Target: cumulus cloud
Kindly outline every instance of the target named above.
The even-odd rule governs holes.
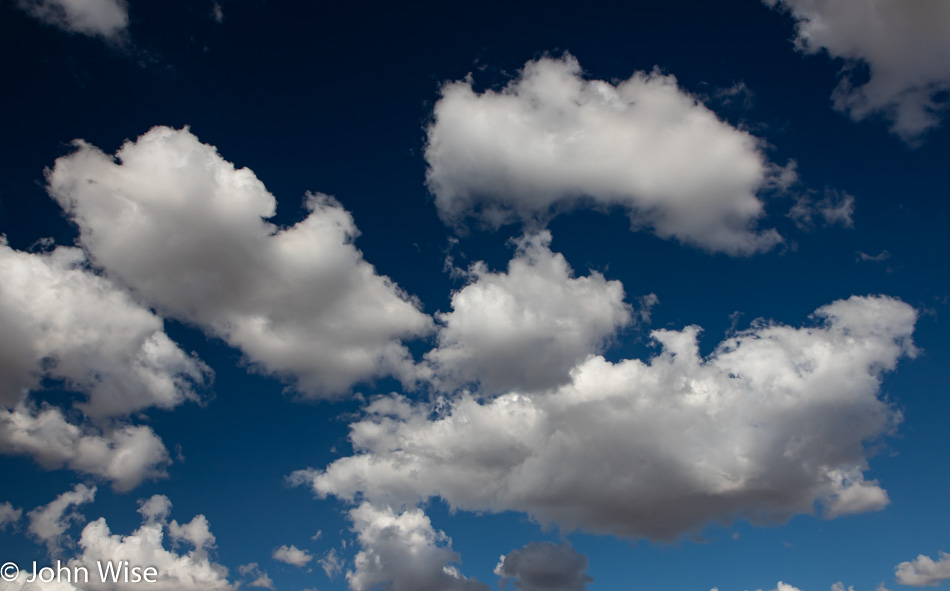
[[[451,296],[452,311],[439,314],[438,346],[425,355],[434,382],[446,388],[477,381],[486,390],[546,388],[569,381],[571,368],[590,354],[601,350],[616,331],[631,322],[631,307],[624,302],[624,290],[620,281],[608,281],[599,273],[592,271],[587,277],[576,277],[564,257],[550,250],[551,234],[545,231],[518,239],[516,253],[505,272],[493,273],[482,263],[476,263],[468,271],[469,283]]]
[[[915,560],[902,562],[894,568],[898,584],[918,587],[927,586],[935,586],[946,580],[950,579],[950,554],[940,551],[939,560],[935,561],[929,557],[921,554]]]
[[[873,114],[882,114],[891,121],[891,130],[909,144],[917,143],[925,132],[938,126],[947,104],[937,97],[950,89],[950,37],[946,34],[950,23],[950,4],[941,0],[782,0],[763,0],[767,5],[781,8],[791,14],[796,22],[796,48],[812,55],[824,50],[832,57],[847,61],[840,82],[833,94],[834,107],[859,121]],[[867,65],[869,76],[865,81],[859,65]]]
[[[4,531],[9,526],[16,526],[22,515],[22,509],[16,508],[9,502],[0,503],[0,531]]]
[[[165,468],[170,462],[167,450],[159,437],[147,426],[112,426],[102,430],[89,425],[79,425],[69,422],[58,408],[44,406],[38,409],[21,404],[12,409],[0,409],[0,453],[8,455],[26,455],[31,457],[43,468],[49,470],[65,467],[76,471],[101,477],[112,482],[113,489],[120,491],[131,490],[144,480],[166,476]]]
[[[58,247],[48,253],[28,253],[13,250],[0,237],[0,324],[4,337],[0,346],[0,404],[13,405],[23,400],[30,390],[38,389],[43,379],[62,381],[67,388],[83,394],[88,398],[78,406],[87,415],[98,418],[126,415],[150,407],[169,409],[187,400],[198,400],[198,391],[211,377],[210,369],[199,360],[186,354],[163,332],[163,320],[132,300],[126,292],[108,280],[88,270],[85,255],[78,248]]]
[[[126,31],[129,21],[127,4],[125,0],[18,0],[19,6],[34,18],[65,31],[116,40]]]
[[[547,57],[527,63],[519,76],[501,90],[476,93],[471,79],[444,84],[435,107],[424,154],[428,164],[427,183],[444,222],[459,225],[470,215],[493,227],[518,220],[543,221],[554,212],[589,204],[601,208],[620,206],[629,212],[634,227],[649,227],[659,236],[729,254],[748,254],[769,249],[783,240],[774,229],[759,231],[756,226],[765,209],[759,195],[782,181],[782,173],[795,174],[767,161],[761,140],[724,122],[694,97],[678,87],[675,77],[657,72],[639,72],[617,85],[584,77],[577,59],[567,54],[560,58]]]
[[[236,169],[212,147],[201,143],[190,131],[156,127],[134,142],[126,142],[113,157],[78,139],[72,154],[59,158],[48,176],[49,191],[80,227],[79,241],[95,265],[163,313],[197,325],[241,350],[249,361],[262,370],[293,380],[295,389],[311,397],[328,397],[346,392],[354,383],[385,374],[411,375],[413,362],[400,339],[424,335],[432,329],[431,319],[387,277],[379,275],[353,244],[358,232],[351,216],[329,195],[307,194],[308,217],[291,227],[279,228],[265,220],[275,215],[276,201],[249,169]]]
[[[587,557],[577,552],[567,543],[555,544],[548,542],[530,542],[522,548],[502,556],[493,573],[502,577],[502,586],[508,580],[514,580],[515,588],[521,591],[583,591],[593,579],[586,574],[588,563]]]
[[[89,503],[93,501],[97,490],[95,486],[89,487],[82,484],[77,484],[72,491],[64,492],[48,504],[34,509],[28,513],[29,522],[28,531],[29,535],[36,540],[46,545],[50,555],[58,555],[63,544],[67,541],[66,532],[72,523],[83,521],[82,516],[72,509],[78,506]]]
[[[289,546],[283,545],[273,551],[272,558],[281,562],[302,568],[308,564],[314,557],[304,550],[298,549],[293,545]]]
[[[420,509],[411,509],[398,514],[390,508],[364,503],[350,510],[349,516],[357,533],[361,549],[354,559],[354,569],[347,572],[346,577],[352,591],[369,591],[380,588],[390,591],[488,591],[488,586],[475,580],[464,577],[453,564],[459,560],[458,556],[451,548],[451,541],[444,533],[433,528],[429,519]]]
[[[853,297],[819,308],[812,323],[801,328],[761,321],[721,342],[707,358],[699,355],[697,326],[651,333],[661,350],[646,362],[636,359],[612,363],[597,355],[584,360],[571,373],[571,383],[548,390],[512,392],[484,401],[466,392],[432,403],[412,402],[397,395],[379,398],[367,407],[365,417],[350,426],[354,455],[337,460],[322,470],[299,470],[291,480],[310,484],[318,495],[390,505],[412,505],[437,495],[457,509],[500,512],[510,510],[527,513],[539,522],[632,538],[671,539],[712,522],[743,518],[755,522],[777,522],[824,505],[825,517],[881,509],[888,497],[875,481],[866,481],[867,444],[894,430],[901,414],[879,396],[882,373],[895,369],[899,359],[916,354],[911,338],[917,314],[912,307],[888,297]]]

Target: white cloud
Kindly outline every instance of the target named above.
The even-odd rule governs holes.
[[[950,554],[940,551],[939,560],[935,561],[929,557],[921,554],[915,560],[903,562],[895,567],[896,579],[899,584],[918,587],[925,586],[935,586],[946,580],[950,579]]]
[[[102,430],[88,425],[82,426],[68,422],[59,409],[47,406],[37,409],[21,404],[10,410],[0,408],[0,454],[30,456],[45,469],[50,470],[65,466],[78,472],[99,476],[111,481],[116,491],[129,491],[146,479],[163,477],[170,460],[167,451],[159,437],[147,426],[115,426]]]
[[[493,573],[502,577],[502,587],[508,579],[514,580],[515,588],[521,591],[584,591],[588,583],[594,580],[585,573],[588,567],[588,558],[577,552],[567,543],[555,544],[548,542],[530,542],[521,548],[501,557]]]
[[[197,390],[211,377],[210,369],[197,359],[186,354],[164,334],[162,319],[133,301],[126,292],[108,280],[85,269],[86,258],[78,248],[59,247],[44,255],[14,251],[0,237],[0,323],[4,336],[0,349],[0,403],[12,405],[24,399],[29,391],[38,388],[43,378],[63,381],[68,389],[83,393],[88,398],[78,406],[86,414],[95,418],[125,415],[150,407],[170,409],[186,400],[198,400]]]
[[[443,532],[435,530],[421,509],[411,509],[398,514],[388,507],[377,507],[366,502],[351,510],[349,514],[358,537],[361,548],[354,560],[355,569],[347,572],[346,577],[352,591],[369,591],[380,587],[390,591],[416,591],[429,589],[443,591],[489,591],[487,585],[465,577],[451,564],[458,561],[458,556],[451,548],[451,541]]]
[[[328,397],[346,392],[354,383],[390,373],[403,377],[412,374],[412,360],[400,340],[429,333],[433,323],[404,292],[365,261],[352,242],[358,233],[350,214],[328,195],[307,195],[308,217],[291,227],[279,228],[265,221],[275,214],[276,201],[249,169],[237,169],[188,131],[157,126],[134,142],[126,142],[113,157],[82,141],[75,142],[76,152],[58,159],[48,175],[49,191],[79,225],[81,245],[90,253],[91,261],[163,313],[197,324],[241,350],[256,367],[295,381],[293,386],[310,397]]]
[[[772,522],[814,511],[815,502],[824,504],[826,517],[882,508],[888,497],[874,481],[864,481],[868,452],[865,445],[890,432],[900,420],[900,413],[879,397],[882,372],[893,370],[900,358],[916,354],[911,338],[917,315],[912,307],[888,297],[853,297],[819,308],[814,325],[798,328],[761,321],[721,342],[708,358],[698,356],[697,327],[652,332],[662,350],[646,363],[636,359],[613,363],[595,355],[573,369],[571,383],[548,391],[510,393],[485,401],[467,393],[431,404],[413,403],[399,396],[379,398],[366,408],[366,417],[350,426],[355,455],[337,460],[324,469],[298,471],[291,480],[310,484],[318,495],[392,505],[413,504],[438,495],[455,508],[477,511],[520,511],[540,522],[633,538],[670,539],[716,521],[744,518],[754,522]]]
[[[783,240],[775,230],[756,230],[765,206],[758,195],[781,183],[794,169],[777,167],[767,160],[761,140],[724,122],[691,95],[679,88],[674,77],[657,72],[639,72],[617,85],[585,78],[575,57],[566,54],[561,58],[544,58],[527,63],[518,78],[499,91],[474,92],[472,79],[445,84],[434,108],[434,121],[429,127],[425,157],[428,163],[427,183],[444,222],[457,225],[470,215],[493,227],[518,220],[545,220],[551,213],[588,204],[601,208],[617,205],[629,211],[634,227],[650,227],[657,235],[715,251],[744,255],[769,249]]]
[[[940,124],[940,117],[948,104],[938,101],[938,94],[950,89],[950,3],[940,0],[765,0],[769,6],[779,6],[791,13],[796,21],[796,45],[799,50],[813,54],[826,50],[831,57],[847,60],[841,80],[833,95],[834,107],[859,121],[873,114],[884,114],[891,122],[891,130],[909,143],[917,143],[924,133]],[[870,76],[865,82],[860,64],[867,64]]]
[[[258,563],[253,562],[248,564],[242,565],[238,568],[240,574],[251,579],[247,586],[254,587],[266,588],[271,590],[275,589],[274,583],[267,573],[262,571],[259,567]]]
[[[0,503],[0,531],[4,531],[9,526],[16,526],[22,515],[22,509],[15,508],[10,502]]]
[[[98,580],[97,561],[126,561],[133,566],[153,566],[157,572],[157,582],[146,584],[153,591],[229,591],[236,588],[227,581],[227,568],[210,560],[207,552],[214,547],[214,537],[208,529],[208,523],[204,515],[197,515],[188,523],[180,525],[174,520],[168,524],[153,520],[155,512],[143,511],[144,523],[129,536],[113,535],[104,518],[91,522],[84,529],[78,544],[83,552],[68,563],[72,566],[85,565],[91,574],[88,584],[84,583],[83,588],[89,591],[134,591],[142,587],[144,583],[103,583]],[[191,550],[178,554],[165,548],[163,542],[166,528],[173,544],[191,546]],[[170,509],[171,503],[164,497],[153,497],[141,505]]]
[[[34,509],[28,513],[29,522],[28,531],[30,536],[46,545],[51,555],[58,555],[61,547],[67,541],[66,532],[72,523],[83,521],[82,516],[71,509],[80,505],[89,503],[93,501],[97,490],[95,486],[89,487],[82,484],[77,484],[72,491],[64,492],[48,504]]]
[[[624,290],[620,281],[609,281],[593,270],[587,277],[576,277],[564,257],[550,251],[551,234],[545,231],[518,239],[516,255],[509,263],[507,272],[493,273],[482,263],[475,263],[468,272],[469,284],[452,295],[452,311],[437,316],[441,326],[438,335],[438,346],[425,355],[434,382],[448,388],[478,381],[485,390],[548,388],[569,381],[571,368],[592,353],[599,352],[616,332],[631,322],[631,307],[624,302]]]
[[[127,28],[129,22],[128,9],[125,0],[18,0],[20,7],[36,19],[66,31],[117,40]]]
[[[334,577],[342,571],[344,564],[344,560],[336,550],[337,549],[330,549],[321,559],[317,560],[319,564],[324,571],[327,577],[332,580]]]
[[[298,549],[293,545],[289,546],[284,545],[274,550],[272,555],[273,559],[301,568],[307,565],[315,557],[304,550]]]

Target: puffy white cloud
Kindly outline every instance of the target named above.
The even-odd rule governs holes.
[[[638,72],[618,85],[585,78],[575,57],[566,54],[561,58],[544,58],[527,63],[519,76],[499,91],[474,92],[472,79],[444,84],[432,120],[424,155],[428,163],[427,183],[444,222],[458,225],[470,214],[493,227],[520,219],[542,221],[553,212],[589,204],[602,208],[619,205],[628,211],[635,227],[650,227],[657,235],[715,251],[744,254],[767,250],[783,240],[775,230],[757,231],[755,227],[765,208],[759,195],[795,172],[769,163],[760,140],[724,122],[691,95],[679,88],[675,77],[657,72]]]
[[[588,563],[587,557],[573,549],[569,543],[554,544],[549,542],[530,542],[522,548],[502,556],[494,571],[498,575],[502,577],[502,586],[508,578],[514,580],[515,588],[521,591],[583,591],[593,579],[586,574]]]
[[[613,363],[595,355],[573,369],[571,383],[545,391],[508,393],[485,401],[466,393],[431,404],[410,402],[398,396],[379,398],[367,407],[365,417],[350,426],[355,455],[334,461],[324,469],[295,472],[292,481],[310,484],[318,495],[396,505],[414,504],[436,495],[462,510],[526,512],[539,522],[621,536],[670,539],[717,520],[781,521],[799,513],[813,513],[816,501],[824,505],[826,518],[882,508],[888,496],[875,482],[864,481],[869,443],[892,431],[901,414],[878,395],[883,372],[893,370],[900,358],[916,354],[911,338],[916,318],[915,309],[889,297],[853,297],[819,308],[813,324],[799,328],[761,321],[721,342],[706,359],[698,355],[697,327],[652,332],[662,351],[647,362],[636,359]]]
[[[17,0],[21,8],[37,19],[66,31],[79,33],[91,36],[99,36],[109,39],[118,39],[126,29],[129,21],[127,4],[125,0]]]
[[[9,526],[15,526],[22,516],[22,509],[16,508],[9,502],[0,503],[0,531],[4,530]]]
[[[915,560],[902,562],[894,568],[898,584],[918,587],[925,586],[935,586],[950,578],[950,554],[940,551],[939,560],[935,561],[929,557],[921,554]]]
[[[265,371],[293,379],[295,388],[309,396],[322,397],[343,393],[356,382],[391,373],[404,377],[412,372],[411,358],[399,339],[429,333],[433,322],[387,277],[378,275],[352,242],[358,233],[350,214],[328,195],[307,195],[308,217],[291,227],[279,228],[265,221],[275,213],[276,201],[249,169],[236,169],[210,146],[201,143],[190,131],[156,127],[134,142],[126,142],[113,157],[84,142],[75,141],[76,152],[58,159],[48,175],[49,191],[80,227],[79,241],[95,264],[163,313],[198,325],[243,351],[249,361]]]
[[[61,546],[66,539],[65,534],[71,523],[83,520],[81,515],[71,509],[80,505],[93,502],[97,490],[95,486],[89,487],[82,484],[77,484],[72,491],[64,492],[48,504],[34,509],[28,513],[29,522],[28,531],[31,537],[47,545],[50,555],[58,555]]]
[[[109,427],[103,430],[87,425],[78,425],[68,422],[59,409],[47,406],[37,409],[21,404],[12,409],[0,409],[0,453],[11,455],[29,455],[48,471],[65,466],[76,471],[101,477],[111,481],[116,491],[129,491],[146,479],[163,477],[170,460],[168,453],[161,440],[150,427],[129,425]]]
[[[196,390],[209,378],[210,370],[198,360],[186,354],[164,334],[161,319],[132,300],[124,290],[84,268],[87,260],[78,248],[59,247],[48,253],[36,254],[14,251],[0,238],[0,323],[4,336],[0,349],[0,402],[11,405],[23,399],[29,390],[37,388],[42,378],[62,380],[68,388],[85,394],[89,399],[79,406],[88,415],[95,417],[125,415],[149,407],[171,408],[186,400],[197,400]]]
[[[451,548],[451,541],[443,532],[435,530],[421,509],[412,509],[397,514],[390,508],[363,503],[349,512],[361,549],[354,559],[355,569],[347,572],[346,577],[352,591],[370,591],[381,587],[389,591],[488,591],[488,586],[473,579],[467,579],[451,564],[458,561],[458,556]]]
[[[69,561],[70,566],[85,566],[90,571],[89,583],[83,583],[83,588],[89,591],[133,591],[142,587],[143,583],[114,583],[110,580],[104,583],[98,579],[97,562],[106,560],[114,562],[127,561],[130,566],[153,566],[157,572],[157,582],[147,584],[148,588],[157,591],[231,590],[237,588],[227,581],[227,568],[210,560],[207,552],[214,547],[214,536],[209,532],[207,519],[202,515],[197,515],[188,523],[180,525],[175,521],[165,524],[152,518],[158,514],[152,510],[161,507],[165,517],[171,505],[166,497],[156,496],[143,503],[142,507],[152,509],[141,511],[145,520],[141,526],[128,536],[112,534],[105,519],[101,518],[86,525],[79,540],[80,554]],[[191,550],[178,554],[165,548],[163,541],[166,528],[172,544],[190,546]]]
[[[304,550],[298,549],[293,545],[289,546],[283,545],[273,551],[272,558],[281,562],[302,568],[308,564],[315,557]]]
[[[847,60],[841,80],[833,95],[835,109],[848,113],[854,120],[861,120],[873,114],[882,114],[892,121],[891,130],[909,143],[916,143],[925,132],[939,125],[941,114],[946,108],[946,101],[940,102],[937,95],[950,89],[950,5],[943,0],[764,0],[769,6],[779,6],[790,13],[797,22],[796,46],[801,51],[814,54],[825,50],[832,57]],[[860,64],[867,64],[870,77],[863,81]]]
[[[631,323],[631,307],[624,302],[624,290],[620,281],[609,281],[593,270],[587,277],[576,277],[564,257],[550,251],[551,234],[545,231],[518,239],[517,251],[506,272],[493,273],[482,263],[475,263],[468,272],[469,283],[451,296],[452,311],[439,314],[438,346],[425,355],[434,382],[449,388],[467,383],[479,382],[484,390],[549,388],[568,381],[570,369],[593,352],[599,352],[618,329]]]
[[[239,566],[238,570],[241,575],[249,578],[248,586],[253,587],[267,588],[272,590],[275,589],[274,583],[267,573],[261,570],[258,563],[254,562]]]

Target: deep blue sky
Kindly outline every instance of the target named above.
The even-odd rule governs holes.
[[[727,123],[760,138],[761,153],[778,166],[795,160],[800,181],[788,194],[763,193],[763,227],[777,228],[786,243],[748,257],[717,253],[632,229],[622,210],[573,209],[550,220],[551,251],[562,254],[579,277],[593,270],[623,284],[629,304],[652,292],[659,299],[649,322],[622,327],[602,354],[611,361],[655,355],[649,331],[700,325],[700,352],[708,356],[729,331],[748,329],[759,318],[793,326],[814,325],[808,316],[825,304],[854,295],[882,294],[902,300],[918,311],[914,340],[921,353],[885,375],[877,395],[904,417],[894,433],[865,442],[869,464],[863,477],[880,482],[891,500],[883,510],[829,519],[799,513],[783,524],[709,524],[666,543],[541,526],[525,512],[453,511],[437,496],[423,506],[433,525],[450,536],[464,574],[498,589],[497,558],[536,540],[567,541],[589,560],[590,589],[774,589],[778,581],[816,591],[841,581],[859,591],[900,587],[893,572],[898,563],[948,550],[950,477],[945,456],[950,447],[946,316],[948,312],[947,174],[950,134],[946,125],[931,129],[913,146],[891,132],[887,114],[874,113],[860,122],[833,108],[831,96],[844,66],[853,67],[859,84],[872,75],[866,63],[795,51],[795,18],[757,1],[574,4],[512,3],[378,5],[237,0],[220,2],[223,22],[215,22],[212,2],[128,2],[129,22],[120,40],[71,32],[32,17],[13,0],[0,3],[0,54],[3,60],[0,231],[14,250],[36,252],[41,238],[72,246],[80,232],[48,192],[44,171],[73,150],[68,143],[78,137],[110,154],[158,125],[189,131],[238,168],[248,167],[277,199],[276,225],[289,227],[308,215],[302,202],[307,191],[332,194],[353,217],[360,234],[355,243],[367,261],[418,300],[425,315],[450,311],[452,293],[467,283],[444,270],[446,252],[461,266],[483,260],[492,271],[505,271],[521,224],[458,233],[443,222],[426,182],[426,134],[442,83],[472,77],[474,91],[501,90],[530,60],[573,54],[588,79],[617,83],[656,66]],[[139,526],[138,501],[159,493],[170,498],[179,523],[204,514],[217,541],[210,558],[229,569],[228,581],[251,583],[238,567],[256,562],[280,590],[345,589],[359,545],[343,499],[316,499],[307,486],[291,487],[285,478],[297,469],[321,468],[352,453],[347,426],[359,418],[364,397],[404,390],[392,376],[360,382],[336,401],[302,401],[279,380],[251,369],[239,350],[187,319],[163,313],[165,331],[185,352],[193,352],[215,372],[204,404],[185,403],[172,410],[151,409],[121,420],[150,425],[174,457],[166,478],[147,480],[129,492],[114,492],[103,479],[65,469],[44,470],[31,457],[0,447],[0,500],[23,510],[19,521],[0,530],[0,560],[44,564],[53,558],[29,530],[27,513],[81,483],[97,483],[96,501],[83,505],[67,533],[77,541],[84,523],[104,516],[114,534],[128,535]],[[829,190],[854,196],[852,227],[820,221],[800,227],[786,214],[803,194],[819,201]],[[293,544],[316,557],[303,569],[273,560],[274,548]],[[65,407],[84,393],[65,393],[49,380],[29,396]],[[315,561],[335,547],[345,561],[342,572],[329,579]],[[405,341],[417,361],[436,344],[431,336]],[[748,93],[726,102],[720,92],[741,83]],[[406,393],[416,401],[434,394],[424,388]],[[882,262],[860,260],[887,251]],[[66,542],[65,558],[78,552]]]

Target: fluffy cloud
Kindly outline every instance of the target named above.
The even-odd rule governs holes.
[[[923,133],[939,125],[941,113],[946,107],[946,101],[939,102],[938,95],[950,89],[950,37],[946,34],[950,23],[950,4],[942,0],[918,0],[911,2],[903,0],[764,0],[767,5],[778,6],[791,13],[797,24],[796,46],[803,52],[814,54],[826,50],[830,56],[847,60],[842,78],[833,95],[835,109],[848,113],[856,121],[873,114],[882,114],[892,121],[892,131],[909,143],[917,143]],[[863,82],[859,64],[867,64],[871,77]]]
[[[451,550],[451,542],[443,532],[435,530],[421,509],[413,509],[397,514],[390,508],[364,503],[349,511],[361,548],[354,560],[355,569],[347,572],[346,577],[352,591],[369,591],[380,587],[390,591],[489,591],[487,586],[473,579],[466,579],[451,563],[458,562],[458,555]]]
[[[436,383],[449,387],[479,381],[483,389],[494,391],[502,389],[536,389],[550,387],[569,381],[571,368],[593,352],[598,352],[618,329],[631,323],[631,309],[624,301],[624,290],[620,281],[608,281],[596,271],[585,277],[576,277],[564,257],[549,250],[551,235],[547,231],[524,237],[517,242],[517,252],[504,273],[491,273],[482,262],[473,265],[468,273],[471,282],[452,296],[452,312],[439,314],[438,347],[424,355]]]
[[[290,547],[283,545],[273,551],[272,558],[281,562],[302,568],[308,564],[314,557],[304,550],[299,549],[292,545]]]
[[[920,555],[914,560],[900,563],[895,569],[896,579],[899,584],[919,587],[924,586],[935,586],[950,578],[950,554],[941,551],[939,560],[935,561],[928,556]]]
[[[821,307],[815,314],[815,324],[799,328],[761,321],[725,340],[705,359],[698,354],[697,327],[652,332],[662,351],[647,362],[634,359],[613,364],[596,355],[573,369],[571,383],[545,391],[508,393],[483,402],[467,392],[433,404],[413,403],[398,396],[379,398],[366,408],[366,417],[350,426],[355,455],[337,460],[323,470],[302,470],[291,479],[310,484],[317,494],[390,505],[413,504],[438,495],[455,508],[478,511],[520,511],[540,522],[633,538],[670,539],[714,521],[743,518],[756,522],[777,522],[799,513],[813,513],[816,501],[824,505],[826,518],[883,508],[888,495],[874,482],[865,480],[867,444],[892,431],[901,415],[879,396],[882,373],[894,369],[900,358],[916,354],[911,338],[916,318],[914,308],[892,298],[856,296]]]
[[[20,7],[36,19],[66,31],[112,39],[118,38],[126,30],[129,20],[126,0],[19,0]]]
[[[521,591],[584,591],[588,583],[594,580],[585,573],[588,566],[588,558],[574,550],[568,543],[556,544],[548,542],[530,542],[520,549],[510,552],[507,556],[502,556],[494,572],[505,580],[514,579],[515,588]]]
[[[0,531],[4,530],[10,525],[16,526],[22,515],[22,509],[15,508],[10,502],[0,503]]]
[[[391,373],[404,376],[413,372],[410,356],[399,340],[429,333],[432,321],[389,278],[377,274],[352,243],[358,232],[349,213],[327,195],[307,195],[308,217],[291,227],[279,228],[265,221],[275,214],[276,201],[249,169],[237,169],[188,131],[157,126],[134,142],[126,142],[113,157],[82,141],[75,141],[76,152],[58,159],[48,175],[49,191],[80,227],[79,242],[97,265],[163,313],[199,325],[242,351],[258,368],[295,380],[295,388],[309,396],[324,397],[343,393],[356,382]]]
[[[47,505],[38,507],[28,513],[29,522],[28,533],[36,540],[45,544],[51,555],[58,555],[60,547],[64,543],[66,531],[72,523],[82,519],[80,515],[71,509],[80,505],[92,502],[97,491],[96,487],[88,487],[82,484],[77,484],[72,491],[64,492]]]
[[[20,401],[45,378],[61,381],[70,389],[85,394],[88,399],[79,406],[84,413],[95,418],[124,415],[150,407],[171,408],[186,400],[197,400],[197,391],[209,378],[210,370],[198,360],[186,354],[164,334],[161,319],[132,300],[127,293],[108,280],[87,270],[85,255],[77,248],[59,247],[48,253],[36,254],[14,251],[0,237],[0,324],[4,337],[0,346],[0,403],[12,405]]]
[[[0,409],[0,453],[11,455],[29,455],[47,470],[63,467],[111,480],[114,490],[128,491],[146,479],[162,477],[170,460],[166,449],[161,440],[150,427],[129,425],[109,427],[103,430],[87,425],[78,425],[68,422],[59,409],[47,406],[37,409],[21,404],[12,409]]]
[[[657,235],[712,250],[742,255],[769,249],[782,240],[776,231],[755,229],[764,207],[758,195],[794,172],[769,163],[760,140],[724,122],[692,96],[679,88],[674,77],[657,72],[639,72],[616,86],[602,80],[586,80],[576,59],[566,54],[561,59],[545,58],[527,63],[518,78],[499,91],[474,92],[472,79],[444,84],[429,127],[425,157],[428,163],[427,181],[443,221],[459,225],[469,214],[494,227],[514,220],[542,220],[554,212],[590,203],[601,208],[618,205],[629,211],[633,225],[650,227]]]

